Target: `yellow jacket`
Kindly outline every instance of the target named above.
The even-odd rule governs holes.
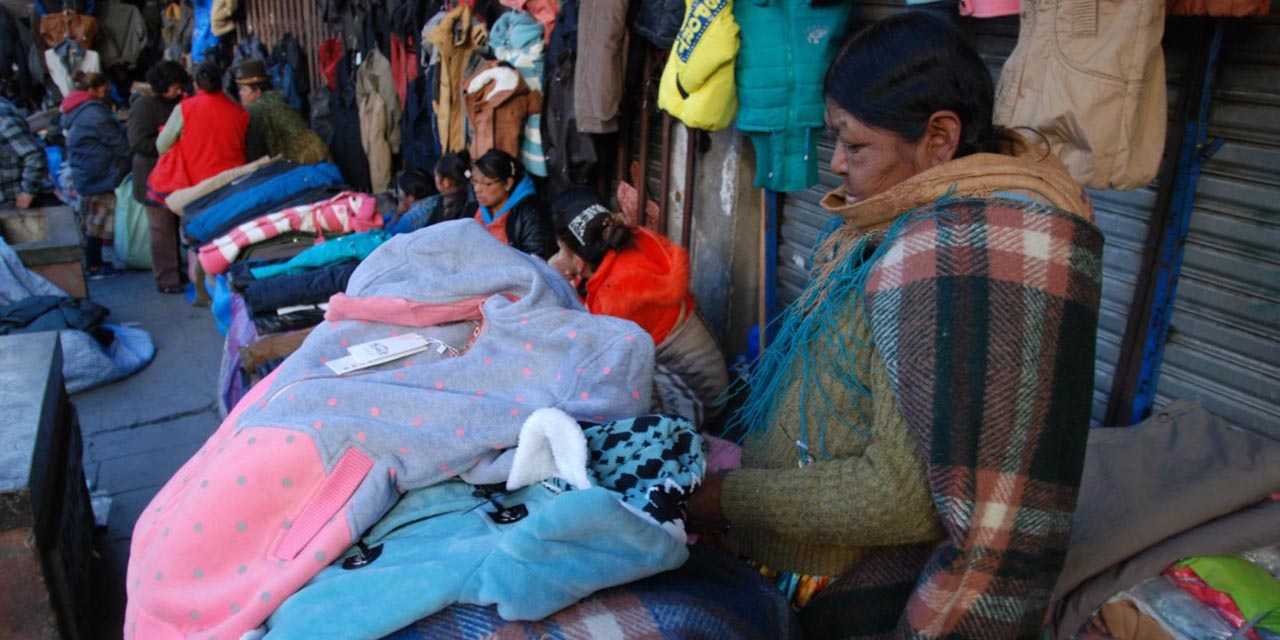
[[[685,19],[674,43],[660,83],[658,106],[691,127],[711,131],[725,129],[733,120],[738,106],[734,77],[734,63],[739,45],[738,26],[733,17],[733,0],[686,0]]]

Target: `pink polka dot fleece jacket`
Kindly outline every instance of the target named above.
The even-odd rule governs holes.
[[[586,313],[567,283],[542,261],[501,244],[472,220],[459,220],[395,237],[371,254],[352,275],[346,293],[332,297],[325,321],[284,364],[247,394],[197,454],[160,491],[135,525],[128,571],[125,639],[236,638],[260,626],[281,602],[342,553],[394,505],[400,493],[458,477],[473,483],[505,482],[522,423],[534,409],[555,406],[576,419],[599,422],[642,414],[649,408],[653,357],[652,340],[635,323]],[[346,347],[411,332],[446,345],[338,377],[325,363],[349,355]]]

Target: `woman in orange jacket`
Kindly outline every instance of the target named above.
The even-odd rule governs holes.
[[[559,250],[548,262],[574,284],[590,312],[634,321],[651,336],[656,347],[654,411],[680,415],[700,424],[718,414],[721,407],[716,401],[727,385],[728,377],[723,355],[696,307],[689,285],[689,262],[686,250],[661,235],[642,227],[629,226],[600,203],[594,192],[576,189],[558,197],[551,206]]]

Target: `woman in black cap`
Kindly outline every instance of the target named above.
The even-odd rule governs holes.
[[[655,391],[654,395],[655,411],[681,415],[700,425],[718,414],[721,407],[715,402],[727,385],[728,377],[723,355],[697,309],[689,285],[689,262],[686,250],[644,227],[631,227],[601,204],[594,193],[581,189],[567,192],[555,200],[552,209],[559,251],[548,263],[574,284],[590,312],[632,320],[650,334],[656,347]]]

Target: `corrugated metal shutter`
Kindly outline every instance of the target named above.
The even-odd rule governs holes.
[[[1155,184],[1147,188],[1127,192],[1093,191],[1097,224],[1105,234],[1103,295],[1098,336],[1093,414],[1095,425],[1102,421],[1119,356],[1131,302],[1142,259],[1143,245],[1156,200]],[[819,145],[821,182],[811,190],[787,195],[780,224],[778,279],[779,304],[788,304],[798,296],[808,280],[807,265],[815,238],[828,217],[817,203],[825,193],[839,185],[840,180],[828,169],[835,141],[825,134]],[[975,45],[995,78],[1016,44],[1018,29],[1016,17],[990,20],[964,20],[963,27],[975,36]],[[1183,41],[1179,36],[1184,25],[1170,25],[1166,45],[1170,105],[1176,104],[1186,63],[1185,52],[1169,45]],[[905,8],[897,6],[857,5],[858,19],[868,21],[882,18]]]
[[[1280,436],[1280,17],[1229,23],[1210,114],[1210,135],[1226,142],[1202,170],[1197,189],[1168,339],[1157,386],[1157,407],[1171,398],[1190,398],[1231,423]]]
[[[320,75],[318,61],[319,44],[330,35],[330,28],[324,22],[319,8],[314,0],[247,0],[245,7],[245,21],[240,30],[243,35],[246,31],[255,35],[269,49],[274,48],[284,34],[291,33],[296,37],[302,50],[306,54],[310,83],[313,88],[320,86]]]

